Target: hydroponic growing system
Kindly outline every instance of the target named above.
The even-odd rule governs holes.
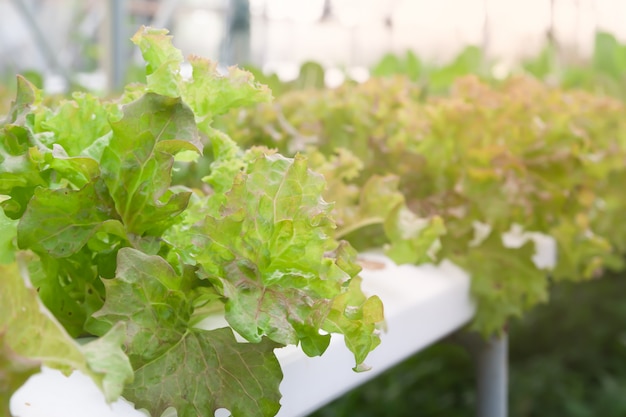
[[[17,93],[0,131],[0,406],[4,414],[24,417],[64,415],[138,415],[133,406],[158,417],[175,409],[179,417],[211,416],[229,412],[234,416],[302,416],[462,326],[482,335],[478,351],[478,416],[506,416],[506,322],[547,299],[548,280],[591,278],[605,268],[620,268],[626,233],[618,220],[624,206],[626,132],[621,101],[586,92],[565,90],[522,76],[494,84],[471,76],[457,79],[449,94],[429,97],[415,80],[399,76],[379,78],[330,90],[289,91],[272,101],[271,91],[245,71],[233,67],[223,76],[211,60],[190,56],[191,76],[181,75],[182,56],[164,30],[142,27],[132,39],[146,62],[146,83],[128,85],[119,97],[103,99],[82,91],[64,99],[47,97],[24,77],[17,77]],[[42,394],[55,388],[70,393],[64,406]],[[83,404],[70,394],[91,384],[102,394],[82,393]]]

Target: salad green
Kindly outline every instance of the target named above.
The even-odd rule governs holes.
[[[146,83],[129,85],[121,97],[103,100],[87,93],[76,93],[69,99],[47,105],[37,87],[18,76],[18,93],[7,118],[0,128],[0,268],[1,406],[6,410],[11,393],[42,365],[67,371],[80,370],[94,377],[111,401],[120,395],[158,417],[167,407],[175,407],[180,417],[208,415],[223,407],[237,416],[272,416],[279,410],[281,370],[273,349],[298,343],[307,355],[320,355],[327,349],[331,333],[342,333],[355,358],[355,370],[365,369],[364,359],[379,343],[377,325],[383,321],[383,308],[378,296],[366,297],[360,289],[355,249],[333,237],[335,224],[330,215],[332,205],[323,201],[324,178],[310,170],[306,157],[286,158],[266,148],[242,149],[212,124],[215,117],[233,108],[271,100],[270,90],[254,81],[251,74],[233,67],[221,76],[214,62],[190,56],[191,77],[181,76],[182,57],[165,30],[141,28],[133,38],[146,60]],[[204,154],[212,156],[207,176],[189,186],[172,184],[172,175]],[[206,330],[201,327],[204,318],[224,316],[230,327]],[[96,336],[96,340],[80,347],[72,338]]]
[[[626,203],[622,189],[626,176],[626,131],[623,102],[608,97],[552,87],[529,77],[515,77],[494,86],[473,76],[458,78],[447,95],[424,97],[420,85],[403,76],[373,78],[360,85],[345,85],[331,91],[293,91],[257,108],[236,110],[219,120],[239,144],[271,146],[287,154],[304,151],[316,170],[324,173],[329,185],[324,195],[327,200],[336,201],[334,215],[338,223],[337,234],[359,249],[387,246],[387,254],[399,263],[450,260],[469,272],[478,311],[470,327],[486,335],[505,331],[508,320],[547,300],[549,279],[589,280],[608,268],[622,268],[626,232],[620,220]],[[536,234],[553,237],[558,255],[553,266],[535,263]]]

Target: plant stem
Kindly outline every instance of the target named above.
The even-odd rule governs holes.
[[[338,231],[335,235],[335,239],[340,239],[352,232],[360,228],[376,224],[380,224],[384,223],[384,218],[380,217],[371,217],[363,220],[359,222],[354,223]]]

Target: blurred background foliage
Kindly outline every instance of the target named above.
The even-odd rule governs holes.
[[[481,48],[474,46],[468,46],[449,62],[438,64],[426,61],[410,50],[402,54],[389,53],[384,56],[368,70],[372,77],[388,77],[401,74],[419,85],[428,95],[439,95],[447,93],[456,79],[470,74],[479,76],[484,81],[498,82],[511,76],[523,74],[530,75],[550,85],[563,87],[569,89],[583,89],[594,93],[607,95],[626,100],[626,44],[621,43],[613,34],[600,31],[595,36],[590,60],[569,62],[562,60],[554,45],[548,44],[535,56],[524,59],[516,66],[503,68],[500,64],[486,57]],[[311,61],[301,64],[296,79],[282,82],[277,73],[264,73],[260,68],[250,65],[243,66],[254,74],[256,79],[270,87],[276,97],[293,90],[320,89],[325,87],[324,80],[328,78],[328,73],[321,64]],[[344,75],[346,82],[355,82],[346,71]]]

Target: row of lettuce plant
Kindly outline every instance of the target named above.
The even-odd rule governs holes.
[[[388,54],[372,67],[371,74],[375,76],[403,75],[421,84],[425,94],[439,94],[446,93],[457,78],[472,74],[476,75],[485,80],[493,80],[504,76],[524,74],[531,75],[547,83],[564,87],[582,89],[596,93],[608,95],[624,100],[626,96],[626,45],[621,44],[614,35],[603,31],[599,31],[595,34],[593,48],[590,57],[583,59],[561,50],[553,43],[548,43],[538,55],[524,59],[516,66],[505,71],[509,74],[496,74],[497,59],[488,59],[479,47],[468,46],[449,62],[440,66],[430,64],[421,59],[411,51],[407,51],[404,55]]]
[[[400,263],[451,260],[472,274],[471,288],[477,302],[477,314],[470,327],[488,336],[505,330],[507,321],[545,300],[550,279],[580,280],[597,276],[603,268],[621,268],[621,256],[626,249],[626,231],[620,218],[626,204],[626,195],[621,188],[626,180],[626,129],[623,102],[582,91],[571,91],[547,86],[530,77],[512,78],[495,86],[471,76],[458,79],[448,95],[425,99],[418,85],[405,77],[375,78],[361,85],[346,85],[335,90],[292,92],[253,110],[239,110],[219,120],[239,143],[262,144],[288,154],[303,152],[328,181],[325,198],[336,202],[337,236],[348,239],[358,249],[387,245],[388,255]],[[558,255],[555,266],[536,264],[533,232],[551,236],[556,242]],[[517,244],[502,240],[507,234],[517,234],[520,240]]]
[[[366,355],[379,344],[378,327],[384,318],[380,299],[362,294],[355,250],[347,242],[336,239],[330,205],[322,199],[325,178],[309,169],[305,156],[289,158],[264,148],[241,149],[223,132],[213,127],[214,118],[231,109],[271,100],[270,90],[254,81],[250,74],[232,67],[226,77],[219,74],[214,63],[196,56],[188,58],[194,73],[186,78],[179,73],[183,59],[165,30],[141,28],[132,39],[146,60],[146,83],[129,85],[119,98],[105,100],[86,93],[76,93],[69,99],[48,103],[37,88],[19,76],[17,96],[0,131],[0,371],[0,412],[8,416],[11,394],[44,365],[68,373],[77,369],[93,377],[110,401],[122,396],[156,416],[173,406],[180,417],[211,416],[219,407],[229,409],[233,416],[272,416],[279,410],[281,370],[273,350],[286,345],[299,345],[308,356],[322,355],[329,344],[331,333],[341,333],[355,358],[355,371],[363,370]],[[193,187],[171,183],[178,164],[191,162],[206,153],[212,160],[206,176]],[[230,327],[206,328],[206,317],[224,317]]]
[[[569,88],[578,88],[597,93],[612,96],[626,101],[626,46],[618,41],[614,35],[604,32],[597,32],[595,36],[593,50],[589,59],[575,62],[568,62],[567,57],[562,55],[554,45],[547,45],[537,57],[525,61],[521,66],[524,71],[547,82]]]
[[[500,60],[487,57],[479,47],[472,45],[466,47],[447,63],[437,64],[426,61],[410,50],[403,54],[389,53],[384,56],[370,68],[371,77],[384,77],[403,75],[420,85],[422,96],[446,94],[458,78],[472,74],[493,82],[512,75],[524,74],[533,76],[547,83],[568,88],[577,88],[626,100],[626,46],[622,44],[610,33],[600,31],[595,34],[593,50],[590,57],[586,59],[574,56],[568,56],[566,52],[560,52],[553,43],[548,43],[537,55],[523,59],[517,66],[497,68]],[[320,64],[313,62],[304,62],[300,68],[297,78],[291,81],[281,81],[277,74],[265,74],[259,69],[253,66],[245,67],[254,74],[256,79],[271,87],[275,97],[290,91],[305,89],[324,89],[325,70]],[[352,82],[346,73],[347,82]]]

